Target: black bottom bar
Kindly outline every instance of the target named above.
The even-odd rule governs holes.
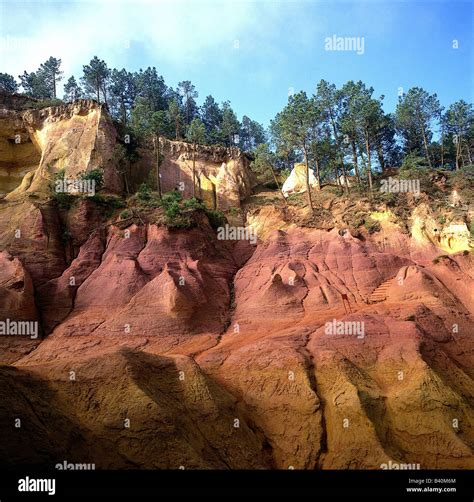
[[[178,497],[218,497],[225,499],[232,496],[242,498],[253,497],[308,497],[312,500],[326,500],[339,497],[363,499],[375,497],[392,500],[474,500],[474,471],[468,471],[299,471],[295,470],[281,471],[189,471],[184,470],[162,471],[49,471],[30,468],[1,472],[0,498],[1,502],[17,498],[22,499],[28,498],[51,500],[86,500],[90,497],[135,499],[151,498],[155,500]]]

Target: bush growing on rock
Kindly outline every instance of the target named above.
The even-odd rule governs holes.
[[[99,191],[101,187],[102,188],[104,181],[104,171],[101,169],[94,169],[90,171],[82,174],[81,175],[81,179],[84,180],[91,180],[95,181],[95,189]]]
[[[376,221],[371,218],[366,219],[364,225],[364,226],[370,235],[371,234],[381,231],[381,227],[380,222]]]

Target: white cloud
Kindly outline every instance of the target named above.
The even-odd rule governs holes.
[[[153,59],[148,62],[140,61],[139,66],[164,63],[178,67],[184,67],[206,63],[206,55],[212,50],[224,50],[232,53],[234,40],[243,37],[257,28],[256,4],[250,2],[198,1],[174,1],[111,2],[62,2],[2,3],[3,9],[0,27],[0,53],[2,70],[16,76],[24,70],[32,71],[51,55],[62,59],[65,74],[80,72],[82,65],[87,63],[95,54],[114,66],[126,65],[128,44],[141,46],[143,54]]]

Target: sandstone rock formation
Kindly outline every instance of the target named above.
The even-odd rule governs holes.
[[[161,150],[163,158],[160,168],[162,189],[165,192],[179,189],[184,197],[193,197],[193,156],[195,156],[196,195],[204,200],[208,207],[226,210],[232,207],[239,208],[241,200],[249,196],[255,184],[254,176],[249,169],[250,161],[248,157],[238,149],[203,145],[196,145],[196,150],[194,155],[192,144],[180,141],[171,141],[161,137]],[[132,181],[136,184],[146,179],[150,171],[150,167],[155,165],[154,152],[150,149],[143,149],[141,153],[141,158],[132,168],[134,175]]]
[[[107,145],[70,151],[63,120],[91,135],[95,126],[108,146],[109,120],[97,106],[83,101],[70,108],[27,112],[12,109],[34,146],[53,164],[52,171],[42,159],[32,170],[28,188],[15,188],[0,205],[0,317],[40,323],[40,340],[0,335],[0,462],[5,465],[44,464],[51,467],[62,461],[94,463],[97,468],[336,469],[378,469],[387,462],[420,464],[420,468],[473,468],[474,420],[474,342],[474,258],[463,228],[449,242],[450,223],[439,227],[441,238],[437,240],[432,214],[421,203],[406,223],[388,208],[375,207],[366,213],[381,225],[378,233],[352,229],[344,220],[355,211],[353,201],[342,201],[328,193],[311,225],[286,220],[287,210],[268,205],[249,209],[245,222],[259,235],[258,243],[220,240],[204,216],[192,229],[170,229],[151,221],[107,219],[93,200],[82,199],[68,210],[59,210],[43,193],[47,174],[62,166],[72,170],[76,162],[85,167],[108,157]],[[237,207],[253,185],[246,158],[238,153],[203,147],[199,152],[199,169],[216,187],[217,207]],[[171,189],[177,169],[189,193],[190,146],[170,141],[163,168],[163,179]]]
[[[282,191],[285,196],[293,194],[301,193],[306,191],[306,167],[304,163],[296,163],[293,168],[289,176],[285,181],[282,187]],[[310,186],[315,188],[318,186],[318,182],[311,168],[309,174],[309,180]]]
[[[2,158],[0,184],[0,192],[7,193],[7,200],[17,200],[26,194],[49,195],[49,186],[55,173],[64,168],[66,178],[76,178],[80,173],[99,168],[104,170],[105,190],[118,193],[122,189],[121,180],[112,162],[116,134],[110,119],[101,106],[90,100],[79,100],[73,104],[39,109],[15,110],[4,104],[0,109],[0,154]]]

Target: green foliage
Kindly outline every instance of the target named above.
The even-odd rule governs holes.
[[[360,212],[352,213],[354,212],[349,212],[349,213],[345,215],[345,220],[352,228],[356,229],[366,223],[366,215],[364,212]]]
[[[45,99],[41,99],[40,101],[28,101],[28,105],[27,106],[28,108],[37,109],[41,109],[43,108],[59,106],[64,104],[62,100],[53,98],[49,98]]]
[[[305,204],[304,197],[303,199],[303,194],[290,194],[287,198],[287,200],[288,204],[303,207]]]
[[[222,143],[222,137],[220,129],[222,119],[222,112],[218,104],[212,96],[208,94],[201,108],[201,118],[205,126],[206,134],[206,143],[211,144]]]
[[[197,114],[197,105],[195,100],[198,96],[198,92],[195,90],[195,86],[189,81],[183,81],[178,83],[178,88],[179,94],[184,97],[184,106],[185,124],[188,126]]]
[[[244,115],[242,119],[239,135],[239,147],[244,151],[250,152],[255,151],[258,145],[266,143],[266,135],[264,127],[259,123],[249,118],[248,116]]]
[[[239,216],[241,213],[241,209],[237,207],[231,207],[228,211],[230,215],[236,217],[234,216]]]
[[[94,169],[90,171],[82,174],[81,175],[81,179],[84,180],[91,180],[95,181],[95,187],[96,191],[100,190],[100,188],[102,188],[104,181],[104,173],[103,169]]]
[[[82,97],[83,93],[82,89],[77,82],[74,76],[71,76],[68,80],[64,86],[64,94],[63,99],[67,102],[73,102]]]
[[[225,215],[219,210],[207,210],[206,213],[209,220],[209,222],[212,228],[216,229],[225,225],[227,221]]]
[[[97,102],[101,102],[101,95],[106,103],[107,102],[106,85],[110,75],[110,71],[105,61],[101,60],[95,55],[88,65],[83,65],[83,76],[81,80],[85,91],[87,94],[94,96]]]
[[[423,152],[426,158],[428,164],[431,168],[431,162],[428,151],[426,153],[425,142],[430,143],[432,135],[432,122],[440,116],[441,112],[441,108],[436,94],[431,95],[423,89],[418,87],[413,87],[400,97],[396,111],[396,122],[398,131],[403,139],[406,153]]]
[[[173,99],[168,103],[167,117],[174,130],[175,139],[179,139],[180,135],[182,120],[181,111],[178,102]]]
[[[426,158],[420,156],[415,153],[409,153],[404,159],[400,168],[400,177],[404,179],[411,179],[416,178],[422,175],[428,168]]]
[[[179,202],[178,203],[182,200],[182,196],[180,192],[176,190],[174,190],[164,194],[162,197],[162,203],[164,207],[175,202]]]
[[[381,226],[380,222],[376,221],[369,217],[369,218],[365,220],[364,225],[364,226],[370,235],[371,234],[381,231]]]
[[[188,128],[187,135],[187,139],[191,142],[196,144],[200,144],[204,143],[206,133],[204,124],[199,118],[195,118],[191,123]]]
[[[68,193],[60,192],[56,192],[56,181],[65,179],[65,170],[66,169],[62,168],[55,173],[53,177],[53,181],[51,182],[50,187],[52,194],[53,198],[56,203],[58,208],[63,210],[67,210],[71,207],[75,200],[74,196]]]
[[[6,73],[1,73],[0,71],[0,89],[9,93],[15,93],[18,91],[18,87],[19,87],[13,76]]]
[[[459,191],[461,195],[463,195],[466,200],[470,200],[474,199],[474,165],[470,164],[456,171],[450,172],[448,176],[448,186]]]
[[[167,106],[167,100],[166,95],[168,91],[167,87],[162,76],[158,75],[157,71],[155,67],[149,67],[145,70],[140,69],[140,72],[134,74],[134,78],[137,94],[140,97],[145,99],[150,104],[150,108],[154,111],[159,110],[165,110]]]
[[[150,186],[146,183],[142,183],[139,187],[138,189],[137,196],[140,201],[147,201],[151,199],[151,190]]]
[[[153,111],[151,103],[144,98],[138,97],[131,112],[130,126],[133,132],[138,138],[143,139],[147,136],[159,136],[164,135],[170,131],[170,124],[166,112],[162,110],[158,111]]]
[[[269,183],[271,182],[275,184],[275,188],[278,188],[274,182],[272,171],[273,167],[272,168],[273,157],[267,144],[262,143],[257,146],[254,155],[254,160],[251,162],[250,167],[257,176],[258,183]]]
[[[97,193],[93,196],[87,198],[106,208],[110,210],[123,208],[126,206],[125,202],[122,198],[115,196],[106,196]]]
[[[126,209],[120,213],[120,219],[123,220],[130,218],[132,216],[132,212],[130,210]]]
[[[203,202],[193,197],[192,198],[184,200],[182,206],[183,204],[183,208],[187,209],[198,210],[206,210],[205,206]]]
[[[67,193],[61,192],[57,192],[53,191],[53,197],[56,203],[58,208],[64,210],[68,210],[73,204],[75,200],[74,196]]]
[[[181,194],[177,191],[171,191],[163,195],[161,202],[161,206],[163,207],[165,215],[165,223],[167,227],[172,228],[189,228],[191,224],[190,218],[182,215],[181,211],[180,202],[182,198]]]
[[[194,223],[190,216],[182,213],[181,203],[182,199],[181,193],[177,191],[172,191],[164,194],[161,201],[161,206],[163,207],[165,215],[165,224],[168,228],[179,229],[191,228]],[[188,202],[188,208],[192,207],[195,202]]]
[[[223,103],[222,110],[222,117],[221,130],[224,141],[227,146],[231,146],[234,145],[234,136],[238,134],[240,129],[240,124],[235,113],[231,107],[230,102],[227,101]]]

